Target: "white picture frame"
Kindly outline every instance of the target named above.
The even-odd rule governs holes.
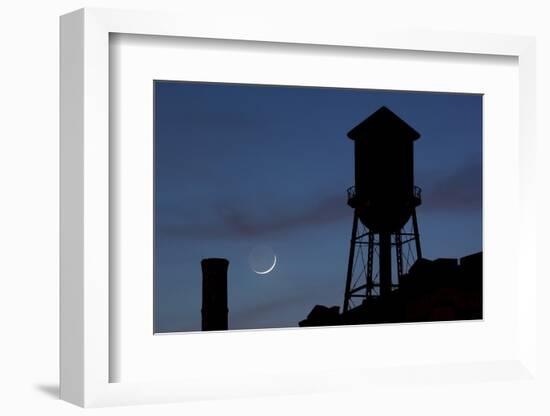
[[[110,275],[112,264],[110,257],[110,191],[109,104],[110,88],[109,65],[109,36],[114,33],[212,39],[239,40],[293,44],[435,52],[445,54],[500,55],[518,58],[519,72],[519,188],[518,267],[526,276],[517,294],[518,354],[506,360],[465,363],[417,364],[413,378],[428,380],[438,377],[475,383],[484,378],[472,377],[472,373],[483,371],[492,379],[500,377],[520,381],[536,377],[536,305],[534,301],[536,286],[535,250],[530,249],[535,242],[536,218],[527,212],[534,212],[534,182],[535,46],[533,38],[503,35],[366,30],[333,31],[313,27],[306,33],[298,27],[281,27],[258,21],[227,22],[222,19],[207,25],[188,16],[160,13],[120,11],[101,9],[83,9],[61,17],[61,361],[61,398],[84,407],[188,400],[195,398],[248,396],[258,394],[317,392],[390,382],[395,376],[405,380],[412,370],[382,367],[367,374],[346,367],[321,369],[327,376],[320,382],[318,373],[296,374],[285,368],[267,378],[248,381],[240,379],[233,373],[220,374],[216,383],[195,371],[182,381],[112,382],[111,366],[118,358],[111,347],[112,332],[110,311],[114,308]]]

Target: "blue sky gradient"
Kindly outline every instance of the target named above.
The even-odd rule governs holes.
[[[415,145],[415,183],[423,189],[423,204],[417,209],[424,258],[459,257],[482,250],[482,95],[362,90],[156,81],[155,90],[155,277],[156,332],[200,330],[201,278],[200,259],[207,257],[224,257],[230,261],[228,277],[230,329],[285,327],[297,326],[315,304],[338,305],[342,304],[353,211],[346,204],[346,189],[353,184],[353,142],[345,136],[349,130],[384,104],[422,135]],[[277,267],[263,278],[255,274],[248,265],[248,254],[257,245],[269,245],[279,257]]]

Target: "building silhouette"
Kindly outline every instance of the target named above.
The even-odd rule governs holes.
[[[483,319],[482,284],[482,272],[483,268],[482,253],[479,252],[459,259],[449,258],[441,258],[432,261],[424,258],[418,260],[402,278],[399,287],[386,296],[371,299],[352,309],[340,314],[338,306],[330,307],[316,305],[305,319],[299,322],[300,327],[315,326],[411,322]]]

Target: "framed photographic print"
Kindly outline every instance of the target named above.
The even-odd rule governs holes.
[[[61,26],[61,207],[61,396],[84,407],[361,388],[375,389],[396,379],[402,384],[440,380],[469,382],[530,379],[534,371],[535,307],[532,301],[536,276],[529,247],[535,219],[525,214],[532,177],[533,39],[510,36],[369,32],[300,31],[244,21],[237,35],[229,22],[204,26],[185,17],[164,14],[86,9],[62,17]],[[522,280],[518,286],[519,270],[531,270]]]

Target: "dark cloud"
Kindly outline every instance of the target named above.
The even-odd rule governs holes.
[[[469,161],[452,173],[435,182],[435,184],[424,190],[422,198],[423,199],[422,208],[425,212],[443,211],[455,213],[476,210],[480,210],[482,206],[482,168],[481,161]]]
[[[168,237],[183,237],[195,239],[227,238],[229,239],[259,237],[281,233],[305,227],[322,225],[350,218],[350,211],[345,202],[345,194],[341,193],[320,198],[309,206],[297,210],[292,208],[280,210],[273,209],[267,210],[262,215],[245,209],[239,208],[231,204],[219,204],[216,210],[218,218],[207,224],[169,224],[161,225],[159,230],[162,235]]]

